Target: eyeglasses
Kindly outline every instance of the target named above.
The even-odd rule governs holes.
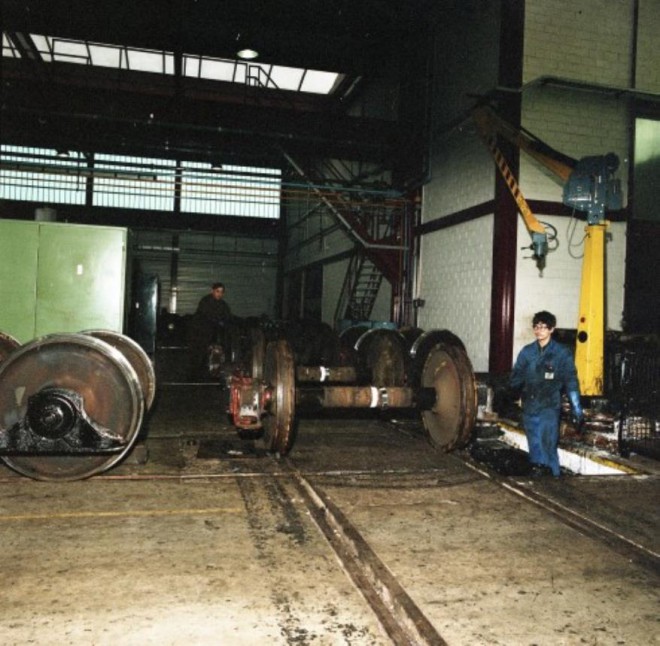
[[[549,327],[545,324],[540,323],[533,325],[533,329],[549,329]]]

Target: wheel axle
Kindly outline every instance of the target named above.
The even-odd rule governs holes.
[[[230,414],[237,429],[253,430],[263,428],[268,450],[284,455],[291,450],[295,436],[295,409],[316,412],[326,409],[418,409],[432,443],[443,450],[449,450],[467,443],[476,419],[477,403],[476,383],[470,362],[460,339],[447,331],[435,331],[418,337],[410,354],[406,357],[404,337],[397,332],[381,329],[364,332],[355,343],[358,354],[363,353],[358,366],[293,366],[293,352],[286,340],[268,343],[265,352],[263,376],[259,378],[236,375],[230,379]],[[355,382],[364,373],[370,375],[371,383],[353,385],[339,384],[325,385],[325,382]],[[408,378],[403,370],[408,367]]]

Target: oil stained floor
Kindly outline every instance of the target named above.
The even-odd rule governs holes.
[[[0,467],[0,565],[4,581],[0,606],[1,644],[190,645],[369,645],[391,644],[314,523],[281,463],[266,455],[253,442],[240,440],[226,422],[221,392],[215,387],[161,387],[149,420],[145,443],[150,458],[142,464],[137,453],[104,475],[74,483],[40,483]],[[292,459],[300,471],[339,506],[449,645],[660,645],[658,560],[641,559],[578,529],[506,487],[517,479],[489,479],[466,464],[461,455],[446,455],[433,451],[416,423],[408,419],[389,421],[372,416],[301,419]],[[650,552],[659,552],[658,474],[630,476],[576,477],[534,482],[531,489]]]

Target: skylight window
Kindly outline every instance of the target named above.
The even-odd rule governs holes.
[[[184,52],[182,70],[185,77],[246,84],[258,87],[318,94],[330,94],[342,77],[339,73],[201,56]],[[41,59],[47,62],[70,63],[169,75],[174,75],[174,53],[168,51],[144,49],[80,40],[75,40],[35,34],[29,34]],[[20,52],[4,32],[2,38],[2,56],[20,58]]]
[[[297,91],[300,87],[305,70],[297,68],[278,66],[273,66],[270,75],[273,81],[280,89]]]
[[[84,42],[78,42],[59,39],[51,39],[52,56],[54,61],[77,63],[87,64],[89,60],[89,53],[87,47]]]
[[[16,58],[20,58],[20,55],[16,49],[3,32],[2,37],[2,56]]]
[[[329,94],[337,81],[338,75],[334,73],[320,71],[308,70],[305,75],[299,91],[306,92],[324,94]]]
[[[97,45],[90,44],[89,49],[91,57],[91,61],[92,65],[116,68],[120,67],[121,63],[121,49],[117,47]]]
[[[172,53],[160,51],[140,50],[127,48],[126,51],[128,59],[128,65],[129,69],[137,71],[152,72],[171,75],[174,73],[174,58]]]
[[[203,57],[199,59],[199,77],[207,79],[220,81],[233,82],[234,80],[235,65],[228,61]],[[185,56],[186,59],[191,57]]]

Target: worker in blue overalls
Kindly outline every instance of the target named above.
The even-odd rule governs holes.
[[[551,338],[556,325],[556,317],[548,311],[540,311],[533,316],[533,329],[536,341],[523,347],[515,363],[510,380],[510,385],[515,392],[521,394],[523,418],[523,423],[529,446],[529,458],[532,468],[532,476],[538,476],[550,473],[557,478],[560,474],[560,468],[557,447],[558,443],[562,393],[566,393],[571,403],[576,424],[579,429],[583,421],[583,411],[581,406],[578,380],[573,356],[570,349]]]

